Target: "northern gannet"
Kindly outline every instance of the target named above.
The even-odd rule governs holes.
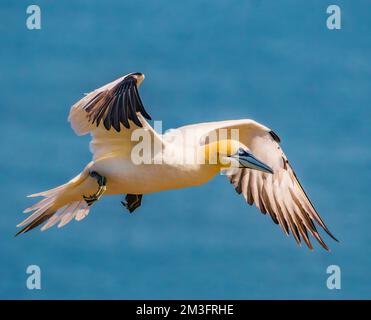
[[[45,230],[58,223],[58,227],[62,227],[73,219],[80,220],[87,216],[92,204],[104,195],[119,194],[126,194],[124,205],[131,213],[141,205],[142,195],[160,191],[204,184],[222,171],[234,186],[251,206],[254,202],[263,214],[268,213],[274,222],[279,225],[286,234],[292,233],[299,245],[302,238],[309,248],[313,249],[308,232],[327,250],[329,249],[317,231],[315,224],[319,225],[335,240],[307,196],[280,146],[280,139],[271,129],[250,119],[223,121],[195,124],[168,131],[164,134],[157,133],[146,120],[151,118],[144,108],[138,89],[144,78],[143,73],[130,73],[87,94],[71,107],[68,119],[77,135],[91,134],[90,148],[93,154],[93,159],[80,174],[68,182],[56,188],[28,196],[30,197],[43,196],[42,200],[24,211],[33,213],[16,227],[22,227],[18,234],[24,233],[44,223],[41,230]],[[149,141],[149,146],[143,145],[144,140]],[[222,130],[227,135],[221,136]]]

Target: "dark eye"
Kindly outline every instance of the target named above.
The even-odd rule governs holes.
[[[247,153],[246,152],[244,149],[240,148],[238,150],[238,155],[240,156],[242,156]]]

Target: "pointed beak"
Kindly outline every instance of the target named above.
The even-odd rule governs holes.
[[[270,167],[261,161],[259,160],[250,152],[240,149],[238,153],[230,157],[237,159],[236,160],[238,161],[242,168],[248,168],[258,170],[264,172],[273,174],[274,173],[271,167]]]

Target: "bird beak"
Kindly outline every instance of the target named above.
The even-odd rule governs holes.
[[[271,167],[270,167],[261,161],[256,158],[251,152],[248,152],[242,149],[239,149],[239,152],[234,155],[230,157],[233,158],[237,160],[242,168],[248,168],[258,170],[264,172],[273,174],[274,173]]]

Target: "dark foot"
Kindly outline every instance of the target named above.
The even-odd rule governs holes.
[[[91,177],[96,179],[99,187],[96,193],[92,195],[88,196],[83,195],[84,200],[87,202],[88,206],[90,206],[95,202],[99,200],[106,190],[106,178],[103,176],[102,176],[95,171],[93,171],[88,174],[91,176]]]
[[[129,210],[130,214],[131,213],[141,205],[142,195],[127,194],[125,198],[125,202],[123,201],[120,202]]]

